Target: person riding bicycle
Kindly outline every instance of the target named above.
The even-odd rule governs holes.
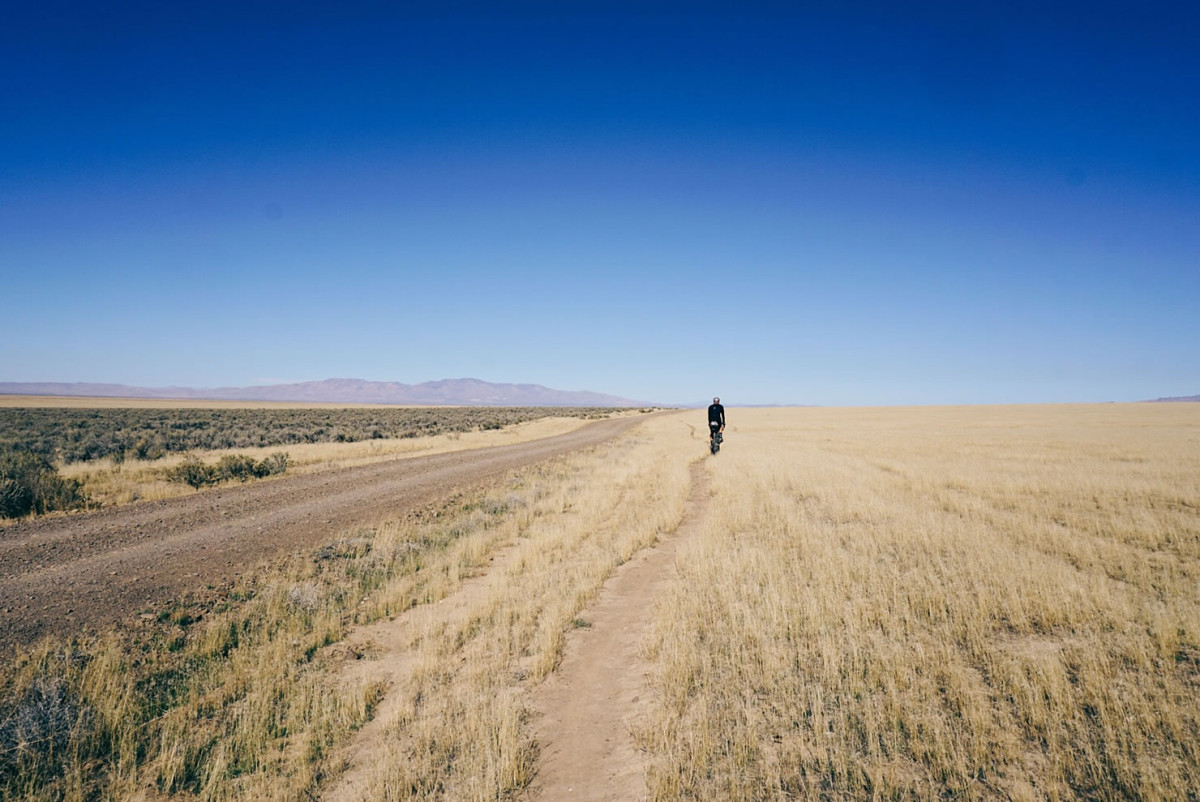
[[[722,440],[721,433],[725,427],[725,413],[723,405],[721,405],[719,397],[714,397],[713,402],[708,408],[708,421],[710,429],[710,437],[717,440],[718,444]]]

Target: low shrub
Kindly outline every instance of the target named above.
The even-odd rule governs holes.
[[[164,453],[162,447],[155,442],[145,437],[141,437],[135,442],[130,450],[132,455],[137,459],[142,460],[153,460],[161,458]]]
[[[289,456],[286,452],[274,452],[255,464],[255,475],[261,477],[286,473]]]
[[[189,457],[175,467],[165,469],[164,474],[168,481],[187,484],[197,489],[223,481],[235,479],[241,481],[285,473],[289,457],[286,452],[274,452],[258,462],[248,455],[233,454],[224,456],[214,465],[207,464],[194,457]]]
[[[0,517],[13,518],[59,510],[68,510],[86,506],[87,500],[80,480],[62,478],[48,457],[29,451],[20,450],[0,454]]]
[[[168,481],[186,484],[197,489],[217,482],[216,469],[212,466],[206,464],[194,457],[188,457],[178,465],[165,470],[165,475]]]
[[[236,479],[243,482],[256,476],[256,461],[251,457],[239,454],[232,454],[222,456],[215,467],[215,477],[217,481]]]
[[[34,496],[32,487],[17,480],[5,478],[0,480],[0,517],[9,518],[21,517],[32,512]]]
[[[25,775],[54,775],[72,758],[70,747],[72,739],[83,741],[92,722],[91,710],[82,705],[62,677],[38,677],[16,699],[6,700],[3,706],[5,713],[0,722],[0,783]]]

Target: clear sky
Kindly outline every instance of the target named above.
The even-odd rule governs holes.
[[[645,401],[848,405],[1105,401],[1200,393],[1200,4],[1189,2],[822,3],[416,2],[59,3],[7,3],[0,28],[0,381],[97,381],[147,385],[238,385],[348,377],[411,383],[456,376],[603,392]]]

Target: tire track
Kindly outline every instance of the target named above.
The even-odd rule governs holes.
[[[323,802],[356,802],[369,798],[375,752],[381,749],[403,701],[402,687],[410,681],[417,659],[413,649],[414,634],[431,629],[435,626],[456,628],[462,626],[476,609],[487,600],[488,594],[503,575],[504,569],[518,548],[510,542],[500,545],[491,553],[486,571],[463,582],[457,590],[435,603],[412,608],[390,619],[385,619],[356,629],[335,647],[352,655],[370,653],[370,658],[346,663],[341,674],[344,684],[381,685],[385,694],[370,718],[343,748],[336,760],[346,768],[317,798]]]

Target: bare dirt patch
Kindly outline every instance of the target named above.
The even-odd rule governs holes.
[[[611,439],[643,418],[623,417],[599,421],[564,435],[519,444],[399,460],[213,490],[191,496],[76,515],[19,522],[0,531],[0,645],[29,643],[46,634],[66,635],[83,630],[102,630],[190,590],[228,582],[266,559],[319,544],[348,529],[402,514],[470,485],[496,478],[508,471]]]
[[[510,543],[491,554],[486,571],[464,583],[455,593],[435,604],[415,608],[393,619],[385,619],[355,630],[343,641],[331,649],[331,653],[344,655],[345,666],[341,673],[345,684],[373,685],[380,688],[383,696],[370,721],[364,725],[338,758],[345,770],[319,798],[325,802],[353,802],[369,797],[373,762],[382,750],[388,727],[392,726],[403,701],[400,689],[409,679],[417,659],[413,650],[414,634],[437,625],[460,625],[476,605],[484,599],[515,548]]]

